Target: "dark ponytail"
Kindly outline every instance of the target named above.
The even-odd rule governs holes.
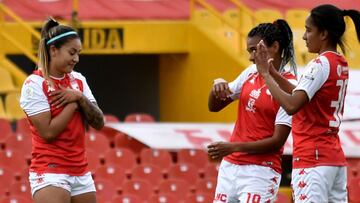
[[[279,50],[281,54],[282,59],[281,64],[279,70],[280,72],[284,71],[285,65],[290,62],[290,67],[296,76],[297,70],[295,60],[294,48],[293,43],[293,36],[292,31],[290,27],[286,21],[281,19],[279,19],[271,23],[262,23],[254,28],[249,32],[248,37],[252,37],[257,36],[264,40],[265,44],[270,47],[276,40],[279,44],[280,48]]]
[[[346,26],[344,19],[344,16],[349,16],[354,22],[357,34],[358,41],[360,42],[360,15],[359,11],[353,10],[342,10],[334,6],[329,4],[324,4],[326,5],[321,5],[312,9],[310,16],[313,21],[314,25],[321,31],[327,30],[330,41],[334,46],[339,45],[345,55],[345,48],[344,43],[342,37],[344,34]]]
[[[75,33],[76,34],[67,35],[51,42],[49,40],[55,37],[67,32],[74,31],[74,29],[68,26],[60,25],[57,21],[52,18],[49,18],[45,23],[42,28],[41,33],[41,38],[39,44],[38,56],[39,60],[38,67],[42,72],[44,77],[47,78],[49,77],[49,71],[51,59],[50,56],[50,46],[55,46],[56,48],[60,48],[62,46],[71,39],[78,38],[80,37]]]

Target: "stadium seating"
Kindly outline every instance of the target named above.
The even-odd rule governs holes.
[[[354,203],[360,203],[360,177],[355,177],[357,178],[352,178],[348,180],[348,189],[349,195],[348,193],[349,201],[349,202]]]
[[[160,169],[160,168],[155,165],[148,164],[144,165],[143,164],[141,165],[137,165],[132,171],[131,178],[134,179],[138,179],[145,180],[152,184],[153,185],[158,186],[160,182],[164,177]]]
[[[309,11],[304,9],[288,9],[285,14],[285,18],[288,23],[292,29],[300,29],[305,30],[305,23],[306,19],[309,15]]]
[[[127,148],[131,150],[135,153],[140,153],[141,150],[147,147],[147,146],[137,140],[133,138],[132,137],[120,132],[118,132],[115,134],[115,138],[114,142],[115,147],[120,148]]]
[[[359,69],[360,67],[360,63],[359,59],[360,55],[360,46],[358,42],[356,31],[352,20],[348,17],[345,18],[346,25],[346,29],[344,37],[345,46],[346,50],[346,59],[348,60],[348,64],[350,68],[355,68]]]
[[[29,122],[27,118],[20,118],[22,119],[17,119],[16,122],[16,134],[28,135],[31,136],[31,132]]]
[[[96,179],[95,182],[96,191],[96,195],[103,199],[104,202],[108,201],[110,202],[113,198],[115,196],[118,194],[118,190],[117,192],[116,187],[110,180],[102,179]]]
[[[5,110],[3,99],[0,97],[0,119],[7,119],[6,111]]]
[[[182,149],[177,152],[177,161],[178,163],[193,164],[200,169],[202,169],[203,171],[204,167],[208,164],[208,157],[207,153],[203,150],[187,149]]]
[[[5,69],[1,67],[0,68],[0,76],[1,80],[0,81],[0,94],[4,94],[15,91],[16,89],[14,85],[13,81],[11,77],[11,74]]]
[[[29,199],[31,199],[31,194],[30,183],[27,181],[20,181],[22,182],[17,181],[12,184],[9,189],[9,194],[13,196],[20,196]]]
[[[91,149],[86,149],[86,154],[89,170],[94,174],[97,168],[101,166],[101,160],[105,158],[102,156],[100,156],[96,153],[97,152]]]
[[[141,150],[140,154],[140,158],[141,164],[152,164],[158,166],[161,170],[163,174],[169,173],[168,172],[169,168],[173,165],[173,163],[170,152],[166,150],[156,149],[149,148],[145,148]]]
[[[120,122],[119,117],[118,119],[115,115],[109,114],[104,114],[105,123],[106,122]]]
[[[191,192],[190,188],[190,184],[186,181],[181,179],[177,179],[169,178],[170,179],[165,179],[160,182],[159,189],[159,194],[168,194],[172,195],[178,200],[184,200],[186,196],[184,195]]]
[[[141,198],[142,201],[145,201],[150,198],[150,197],[153,193],[153,188],[151,184],[144,180],[127,180],[129,181],[125,181],[122,186],[122,194],[131,194],[136,195]]]
[[[155,194],[153,195],[149,198],[148,203],[180,203],[180,202],[174,195],[168,194]]]
[[[114,184],[116,188],[120,188],[120,187],[125,180],[127,180],[127,176],[126,175],[125,170],[120,164],[119,166],[115,165],[104,165],[97,168],[94,174],[94,178],[95,180],[98,179],[109,180]]]
[[[184,164],[176,164],[172,166],[169,170],[168,177],[170,178],[174,178],[181,179],[186,181],[190,184],[193,184],[199,177],[198,169],[193,165],[191,164],[186,164],[182,163]]]
[[[18,150],[8,150],[4,151],[0,151],[0,167],[7,168],[13,172],[18,174],[22,173],[23,169],[28,167],[28,165],[27,161],[24,157],[22,153]]]
[[[207,165],[204,171],[204,177],[207,178],[217,178],[218,174],[219,164],[215,163],[211,163],[207,164]]]
[[[8,150],[17,150],[22,154],[24,158],[29,160],[31,159],[32,143],[31,136],[27,135],[19,134],[15,134],[17,135],[8,136],[8,137],[5,141],[5,149]]]
[[[208,194],[215,194],[216,185],[217,179],[215,178],[207,178],[203,179],[198,179],[195,186],[195,190],[197,193]]]
[[[4,197],[1,199],[0,198],[0,203],[30,203],[32,202],[31,199],[26,198],[21,196],[18,196],[14,195],[16,196]]]
[[[222,26],[222,22],[215,16],[207,10],[203,9],[197,9],[194,13],[193,17],[192,15],[192,20],[197,23],[202,25],[205,27],[210,27],[215,29],[220,27]]]
[[[271,23],[276,20],[278,19],[282,19],[284,18],[282,14],[282,13],[277,10],[271,9],[259,9],[255,11],[255,15],[259,21],[260,22],[264,23],[268,22]]]
[[[2,190],[3,191],[8,191],[8,186],[15,182],[15,177],[14,172],[10,169],[6,167],[0,165],[0,182],[1,184],[0,188],[0,194]]]
[[[122,194],[124,195],[116,196],[114,197],[111,202],[118,203],[143,203],[142,198],[138,197],[138,195],[130,194]]]
[[[21,108],[19,103],[20,99],[20,93],[18,92],[9,92],[5,97],[5,107],[6,113],[9,119],[14,121],[25,117],[25,113],[24,112]]]
[[[214,194],[204,194],[198,193],[196,194],[189,194],[186,199],[186,203],[209,203],[213,202],[214,198]]]
[[[87,149],[91,149],[95,151],[98,155],[103,156],[106,152],[106,151],[110,149],[110,144],[106,136],[101,133],[93,132],[89,132],[91,133],[87,133],[85,137],[86,137],[86,145]]]
[[[155,121],[154,117],[149,114],[143,113],[132,113],[130,114],[129,114],[125,117],[124,122],[155,122]]]
[[[8,137],[9,136],[13,134],[13,133],[12,129],[11,124],[8,120],[1,118],[0,119],[0,131],[1,129],[0,138],[0,143],[3,143]]]
[[[136,156],[131,150],[124,148],[116,148],[114,149],[110,149],[105,153],[105,157],[104,157],[106,166],[107,165],[116,165],[121,167],[125,169],[125,171],[127,174],[131,174],[133,170],[137,163],[136,160]]]

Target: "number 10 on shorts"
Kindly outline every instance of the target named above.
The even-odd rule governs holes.
[[[256,194],[247,193],[247,199],[246,203],[260,203],[261,197],[260,195]]]

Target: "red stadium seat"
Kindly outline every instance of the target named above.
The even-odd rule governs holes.
[[[86,134],[86,147],[95,151],[98,155],[103,156],[105,152],[109,149],[110,149],[110,144],[107,138],[103,134],[94,132],[91,132]]]
[[[93,173],[95,172],[97,168],[101,166],[101,159],[105,158],[102,156],[100,156],[96,153],[97,152],[91,149],[86,149],[86,154],[88,165],[89,170]]]
[[[157,187],[159,183],[163,178],[163,175],[159,167],[158,167],[154,165],[137,165],[132,171],[132,179],[138,179],[145,180],[154,185]]]
[[[149,114],[143,113],[131,113],[133,114],[129,114],[125,117],[124,122],[155,122],[155,121],[154,117]]]
[[[177,197],[171,194],[155,194],[153,195],[152,195],[148,201],[148,203],[180,203],[180,201],[176,198]]]
[[[208,158],[208,156],[206,152],[202,150],[188,149],[182,149],[177,152],[178,162],[179,163],[183,163],[187,164],[188,163],[193,164],[197,167],[198,167],[200,172],[204,172],[204,167],[209,163]]]
[[[17,134],[16,135],[10,136],[5,140],[5,149],[8,150],[17,150],[19,152],[23,154],[24,158],[30,160],[31,158],[32,144],[31,135]],[[16,149],[21,149],[19,150]]]
[[[136,165],[136,156],[131,150],[124,148],[114,148],[116,149],[111,149],[107,151],[104,158],[105,158],[105,165],[115,165],[124,168],[127,174],[131,174],[131,172]]]
[[[115,135],[115,147],[118,148],[127,148],[133,151],[133,152],[139,154],[142,149],[147,148],[147,146],[137,140],[133,138],[132,137],[120,132],[117,132]]]
[[[174,164],[172,160],[172,158],[170,152],[166,150],[158,149],[144,148],[140,153],[140,160],[142,164],[152,164],[157,166],[161,169],[164,174],[166,174],[171,166]]]
[[[204,172],[204,177],[207,178],[217,178],[218,174],[219,164],[211,163],[210,163],[205,167]]]
[[[13,131],[11,125],[11,124],[8,120],[1,118],[0,119],[0,131],[1,129],[0,138],[0,143],[3,139],[4,140],[9,136],[15,133]]]
[[[185,198],[185,194],[187,194],[192,191],[190,189],[190,185],[187,181],[179,179],[174,179],[170,178],[161,181],[159,187],[159,194],[169,194],[174,196],[179,200],[184,200]]]
[[[10,187],[9,192],[10,196],[14,196],[12,195],[24,197],[30,199],[31,199],[31,192],[30,183],[27,181],[23,181],[19,182],[14,182]]]
[[[151,184],[144,180],[127,180],[129,181],[125,181],[122,186],[122,194],[131,194],[136,195],[141,198],[142,201],[146,201],[153,193],[153,188],[151,185]]]
[[[9,169],[13,171],[13,173],[18,173],[18,174],[22,173],[23,170],[28,167],[28,164],[26,159],[24,158],[23,154],[16,150],[5,150],[7,151],[0,152],[0,167],[4,167]]]
[[[114,197],[111,202],[116,203],[143,203],[142,198],[138,197],[138,195],[130,194],[122,194],[124,195],[116,196]]]
[[[31,132],[29,122],[27,118],[21,118],[16,121],[16,134],[31,135]]]
[[[193,184],[199,177],[198,169],[194,166],[191,164],[175,164],[169,169],[169,173],[168,174],[169,178],[174,178],[181,179],[186,181],[190,184]]]
[[[195,189],[197,193],[207,194],[211,194],[213,195],[215,194],[216,186],[217,179],[213,178],[206,178],[204,179],[198,179],[198,181],[196,183]]]
[[[105,203],[106,202],[108,201],[110,202],[114,196],[118,194],[118,192],[116,189],[116,187],[111,181],[102,179],[96,179],[95,182],[96,191],[96,195],[101,197]]]
[[[106,122],[120,122],[120,119],[115,116],[116,115],[108,114],[104,114],[105,123]]]
[[[12,184],[16,181],[15,176],[15,175],[10,169],[0,166],[0,198],[9,192],[9,190],[8,186]]]
[[[276,203],[292,203],[292,200],[286,195],[282,193],[278,192],[275,202]]]
[[[209,203],[213,202],[214,198],[214,194],[210,195],[212,194],[202,194],[198,193],[196,194],[189,194],[186,199],[186,203]]]
[[[94,174],[95,180],[98,179],[108,180],[114,183],[114,185],[119,186],[119,188],[126,179],[127,179],[124,168],[120,166],[110,165],[105,165],[97,168]]]
[[[12,196],[8,197],[3,197],[0,201],[0,203],[32,203],[32,200],[31,199],[20,196]]]
[[[354,203],[360,203],[360,177],[356,177],[348,180],[348,189],[349,195],[348,193],[349,198],[349,202]]]

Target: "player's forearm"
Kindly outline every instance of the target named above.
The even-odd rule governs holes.
[[[65,130],[66,127],[71,120],[77,108],[77,104],[75,103],[71,103],[67,104],[59,115],[50,120],[50,122],[47,128],[41,131],[43,132],[39,132],[41,137],[47,141],[47,142],[51,142],[55,140],[58,135]]]
[[[271,71],[270,73],[273,78],[282,90],[289,94],[291,94],[293,90],[296,86],[289,82],[286,78],[282,77],[280,73],[276,71]]]
[[[212,91],[211,91],[209,95],[208,102],[208,107],[209,111],[214,112],[218,112],[224,108],[233,101],[230,97],[229,97],[224,100],[219,99],[221,98],[216,98]]]
[[[100,130],[104,125],[104,118],[103,113],[99,107],[95,104],[91,102],[83,95],[78,102],[83,113],[85,117],[85,118],[89,124],[89,125],[98,130]]]

